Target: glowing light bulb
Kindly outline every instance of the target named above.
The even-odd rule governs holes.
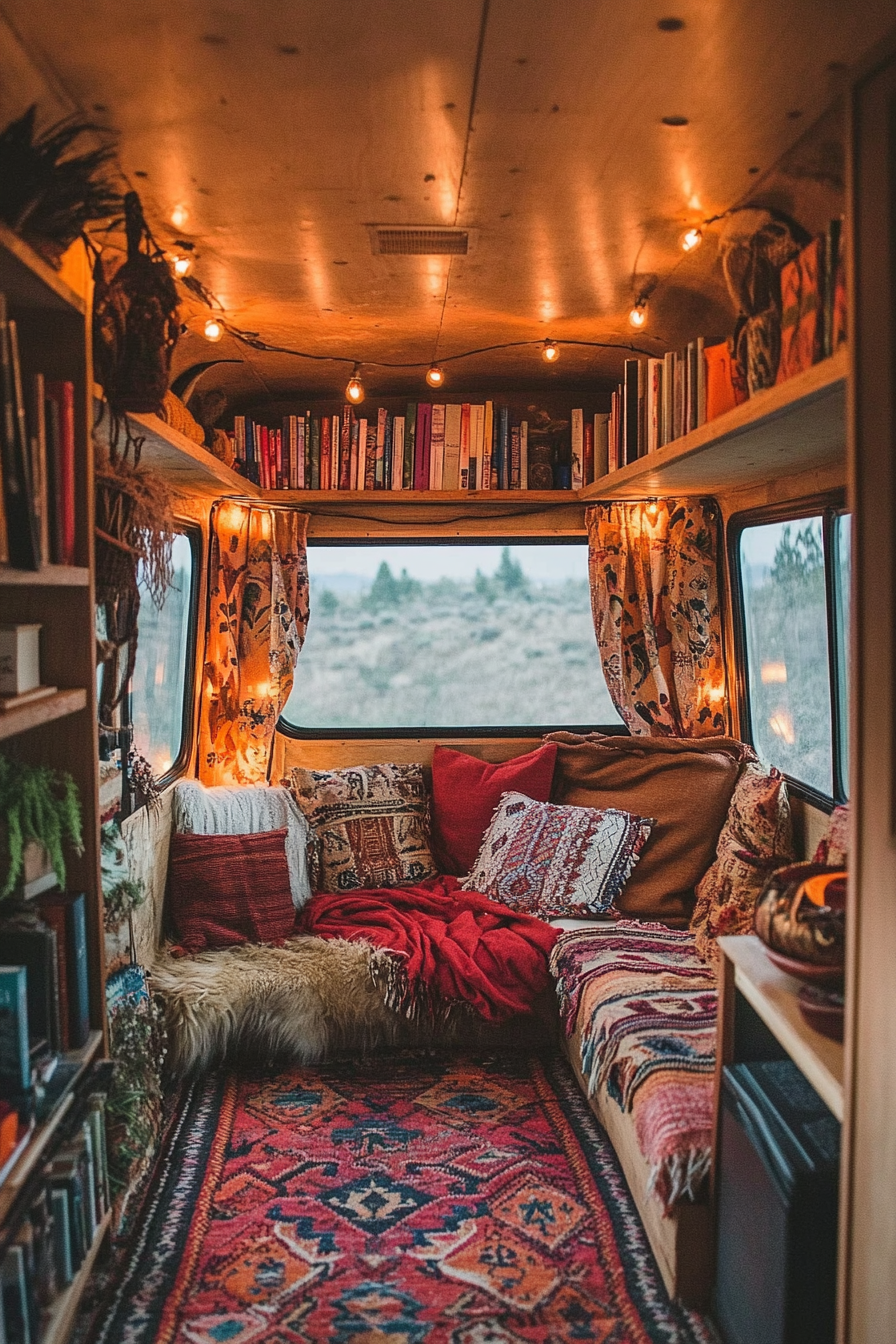
[[[224,333],[224,328],[222,324],[214,318],[210,318],[205,323],[203,330],[204,337],[211,342],[216,342],[220,340]]]
[[[183,278],[191,271],[193,262],[191,257],[181,254],[176,254],[171,257],[172,266],[174,273],[177,278]]]
[[[560,352],[559,347],[555,341],[549,339],[544,342],[542,349],[542,357],[545,362],[550,363],[556,362],[559,358]]]
[[[656,500],[650,500],[647,505],[646,510],[648,516],[653,520],[655,520],[658,514],[658,505]]]
[[[444,373],[441,367],[434,364],[429,369],[426,374],[426,380],[430,386],[437,388],[442,386],[444,382]]]
[[[179,204],[174,207],[171,213],[170,219],[175,228],[182,229],[188,222],[190,217],[187,209],[183,204]]]
[[[628,319],[630,326],[637,330],[643,329],[647,321],[647,303],[646,299],[639,299],[629,312]]]
[[[345,389],[345,394],[348,400],[353,404],[357,404],[363,401],[364,397],[364,390],[360,375],[360,365],[356,364],[353,370],[352,375]]]
[[[701,229],[695,226],[687,230],[681,237],[681,247],[686,252],[692,252],[702,244],[703,236]]]

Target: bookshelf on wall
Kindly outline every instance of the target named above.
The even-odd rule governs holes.
[[[603,476],[579,490],[479,490],[475,491],[415,490],[263,490],[155,416],[131,416],[132,426],[144,439],[142,460],[161,472],[176,488],[214,498],[237,497],[280,504],[293,503],[313,513],[364,504],[389,509],[463,504],[473,511],[490,511],[515,499],[546,508],[617,498],[642,498],[662,494],[700,494],[742,489],[763,484],[774,476],[794,476],[810,470],[843,465],[845,458],[845,426],[848,351],[845,347],[783,383],[757,393],[740,405],[633,462]]]
[[[89,995],[89,1034],[81,1047],[64,1054],[72,1089],[106,1050],[103,936],[99,852],[93,532],[93,468],[89,390],[92,386],[87,306],[35,252],[0,225],[0,292],[5,298],[8,317],[16,323],[23,385],[29,386],[37,373],[51,383],[71,384],[74,391],[74,462],[66,497],[70,502],[65,563],[52,563],[52,546],[43,542],[35,568],[0,561],[0,624],[40,624],[40,682],[54,693],[0,713],[0,750],[23,761],[67,770],[76,782],[81,802],[84,846],[83,855],[67,854],[67,889],[85,894]],[[0,1248],[14,1242],[23,1204],[60,1142],[67,1141],[73,1112],[71,1089],[22,1139],[0,1176]],[[56,1299],[40,1340],[64,1339],[90,1272],[79,1273]],[[83,1263],[92,1264],[110,1220],[105,1217]]]

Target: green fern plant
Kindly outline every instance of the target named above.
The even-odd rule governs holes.
[[[30,765],[0,754],[0,828],[2,832],[0,900],[10,895],[23,872],[25,847],[31,840],[44,846],[61,885],[65,886],[66,870],[64,849],[67,843],[77,854],[83,851],[81,812],[77,788],[70,774],[47,767]]]

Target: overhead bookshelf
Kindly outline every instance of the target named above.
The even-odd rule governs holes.
[[[92,579],[89,567],[72,565],[44,564],[38,571],[17,569],[7,565],[0,565],[0,586],[87,587]]]
[[[845,462],[846,388],[849,361],[846,347],[782,384],[763,390],[732,410],[651,453],[602,478],[579,492],[583,501],[680,493],[715,493],[743,488],[772,479]]]
[[[142,441],[140,462],[159,472],[175,490],[181,490],[185,493],[219,497],[235,496],[255,498],[260,497],[259,489],[229,467],[201,445],[196,443],[155,415],[130,413],[127,418],[133,437]],[[96,427],[100,442],[108,441],[109,425],[107,412]],[[95,400],[100,396],[100,389],[94,389]]]

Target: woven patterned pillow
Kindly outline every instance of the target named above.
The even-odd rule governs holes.
[[[756,900],[770,875],[775,869],[791,862],[794,857],[790,808],[785,781],[778,770],[750,761],[741,770],[718,843],[716,859],[696,888],[696,903],[690,926],[698,954],[707,964],[717,961],[716,937],[723,935],[751,933],[753,928],[753,916]]]
[[[650,834],[653,821],[614,809],[599,809],[537,802],[517,792],[503,793],[485,836],[474,867],[463,888],[477,891],[516,909],[543,919],[575,915],[585,917],[605,914],[617,899]]]
[[[282,783],[291,789],[313,832],[308,858],[313,891],[333,892],[414,884],[436,874],[427,836],[427,801],[421,765],[380,764],[329,772],[294,768]]]

